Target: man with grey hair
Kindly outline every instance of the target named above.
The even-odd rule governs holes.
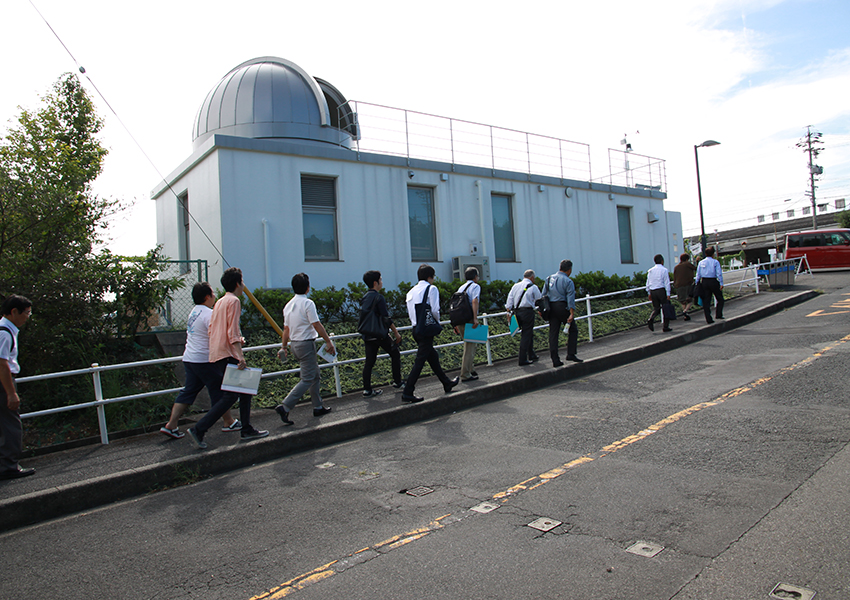
[[[524,272],[523,279],[516,283],[510,291],[505,306],[508,312],[508,318],[515,314],[521,333],[519,355],[519,366],[529,365],[538,358],[533,348],[533,337],[535,317],[535,303],[541,296],[541,292],[534,283],[535,272],[530,269]]]

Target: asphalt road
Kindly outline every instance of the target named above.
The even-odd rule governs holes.
[[[779,582],[817,591],[817,600],[850,598],[850,497],[850,396],[847,392],[850,345],[850,276],[836,276],[823,296],[746,327],[624,367],[433,420],[306,453],[78,515],[0,535],[0,598],[195,598],[214,599],[283,598],[489,599],[493,598],[690,599],[766,598]],[[651,558],[626,551],[637,542],[638,549],[661,550]],[[528,526],[542,517],[547,533]]]

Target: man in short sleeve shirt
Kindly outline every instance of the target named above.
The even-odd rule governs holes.
[[[2,319],[0,319],[0,390],[0,479],[13,479],[34,475],[35,469],[22,469],[17,462],[23,449],[22,436],[23,431],[19,413],[20,401],[14,379],[20,372],[17,337],[20,329],[30,317],[32,310],[32,303],[26,297],[11,294],[2,304]]]
[[[332,355],[336,355],[336,350],[326,330],[319,319],[314,302],[307,297],[310,289],[309,276],[305,273],[298,273],[290,280],[295,295],[286,305],[283,310],[284,322],[282,345],[279,355],[285,361],[287,353],[287,343],[291,346],[292,353],[299,362],[300,370],[300,379],[281,404],[274,408],[285,425],[293,425],[288,414],[308,390],[311,396],[314,417],[320,417],[332,411],[323,405],[320,393],[320,372],[315,341],[320,336],[325,342],[325,350]]]

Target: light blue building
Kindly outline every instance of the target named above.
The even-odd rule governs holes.
[[[450,279],[468,264],[480,265],[485,279],[517,280],[528,267],[543,275],[556,271],[561,258],[572,259],[577,273],[596,270],[624,275],[648,269],[659,252],[673,265],[682,249],[681,214],[664,210],[664,161],[609,149],[608,176],[591,179],[590,152],[585,144],[348,100],[337,89],[282,58],[263,57],[236,66],[213,87],[201,105],[193,127],[194,152],[155,189],[158,240],[169,258],[209,260],[211,282],[216,283],[227,263],[242,268],[248,287],[285,288],[295,272],[306,271],[317,288],[360,280],[365,270],[380,269],[387,287],[414,280],[420,263],[432,263],[440,279]]]

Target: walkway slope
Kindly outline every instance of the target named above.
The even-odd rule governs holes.
[[[187,437],[174,441],[156,432],[118,440],[106,445],[93,445],[47,454],[22,461],[24,466],[37,468],[36,476],[0,483],[0,532],[82,511],[288,455],[421,421],[613,368],[705,339],[751,323],[817,296],[810,279],[792,289],[745,296],[727,302],[726,320],[707,325],[699,312],[690,322],[674,321],[672,333],[662,333],[658,326],[654,334],[642,327],[596,340],[578,347],[584,362],[554,369],[545,350],[539,353],[542,360],[531,366],[519,367],[514,359],[478,367],[482,379],[460,385],[447,395],[433,376],[421,380],[416,393],[425,397],[425,402],[402,406],[399,391],[387,386],[381,396],[365,399],[360,392],[326,400],[334,411],[320,419],[312,417],[308,403],[297,406],[290,414],[296,425],[285,428],[274,411],[266,409],[252,410],[252,422],[257,428],[270,430],[270,437],[241,444],[238,433],[222,433],[217,426],[207,434],[208,450],[197,450]]]

